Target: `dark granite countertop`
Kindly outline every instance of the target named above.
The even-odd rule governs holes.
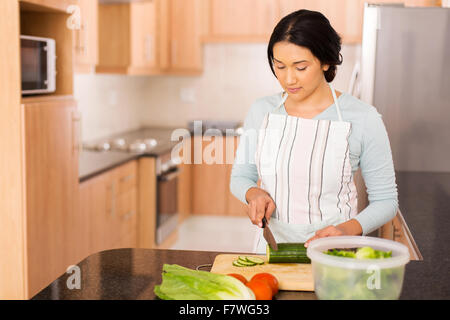
[[[450,299],[450,248],[449,244],[450,240],[450,173],[408,172],[396,172],[399,195],[399,205],[404,218],[423,257],[423,261],[412,261],[407,265],[404,282],[403,297],[409,299]]]
[[[67,283],[72,274],[64,274],[35,296],[33,300],[51,299],[56,300],[65,300],[80,299],[84,300],[111,299],[138,300],[142,299],[151,300],[155,299],[154,286],[162,282],[162,267],[164,263],[181,265],[193,269],[200,265],[213,263],[215,256],[221,252],[174,250],[144,249],[116,249],[99,252],[88,257],[78,264],[81,276],[80,289],[69,289]],[[280,291],[275,298],[280,299],[316,299],[314,293],[308,292]]]

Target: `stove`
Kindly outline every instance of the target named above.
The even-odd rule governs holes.
[[[157,140],[153,138],[148,138],[128,140],[124,138],[114,138],[116,139],[102,141],[95,143],[87,143],[82,147],[86,150],[105,152],[108,151],[118,151],[132,153],[145,153],[154,149],[158,144]]]

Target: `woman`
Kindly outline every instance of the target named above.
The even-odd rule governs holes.
[[[346,235],[365,235],[377,229],[394,217],[398,207],[397,190],[389,140],[382,120],[375,108],[346,93],[335,91],[330,83],[335,77],[337,68],[342,62],[340,37],[321,13],[307,10],[299,10],[283,18],[274,29],[268,47],[269,65],[285,92],[259,99],[252,105],[244,124],[244,130],[232,170],[230,186],[232,193],[248,206],[248,215],[253,224],[262,227],[262,217],[266,217],[277,242],[305,242],[306,247],[312,240],[322,237]],[[352,175],[360,167],[368,191],[369,205],[357,215],[357,194]],[[256,253],[265,253],[266,244],[260,228],[253,248]]]

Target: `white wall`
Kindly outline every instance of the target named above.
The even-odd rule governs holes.
[[[74,84],[74,95],[78,102],[78,107],[82,115],[82,133],[84,141],[100,138],[116,133],[128,131],[142,126],[141,115],[142,106],[146,103],[146,97],[145,92],[148,87],[148,77],[134,77],[118,75],[100,75],[92,74],[90,75],[75,75]]]
[[[75,95],[79,102],[79,108],[82,113],[83,140],[86,141],[144,126],[186,126],[188,121],[204,119],[217,120],[236,120],[243,121],[250,106],[255,99],[281,91],[280,86],[270,70],[266,55],[266,44],[206,44],[204,48],[204,71],[202,75],[194,77],[180,76],[171,76],[135,77],[111,75],[76,75],[75,80]],[[360,45],[353,46],[345,45],[342,50],[344,62],[338,69],[337,77],[333,82],[337,90],[346,91],[354,63],[360,56]]]

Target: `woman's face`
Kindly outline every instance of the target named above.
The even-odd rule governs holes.
[[[328,65],[321,65],[320,61],[314,56],[308,48],[299,46],[290,42],[285,41],[274,44],[273,53],[274,58],[273,63],[275,73],[278,80],[283,89],[292,97],[298,101],[302,100],[310,95],[321,85],[326,82],[325,77],[323,72],[329,69]]]

